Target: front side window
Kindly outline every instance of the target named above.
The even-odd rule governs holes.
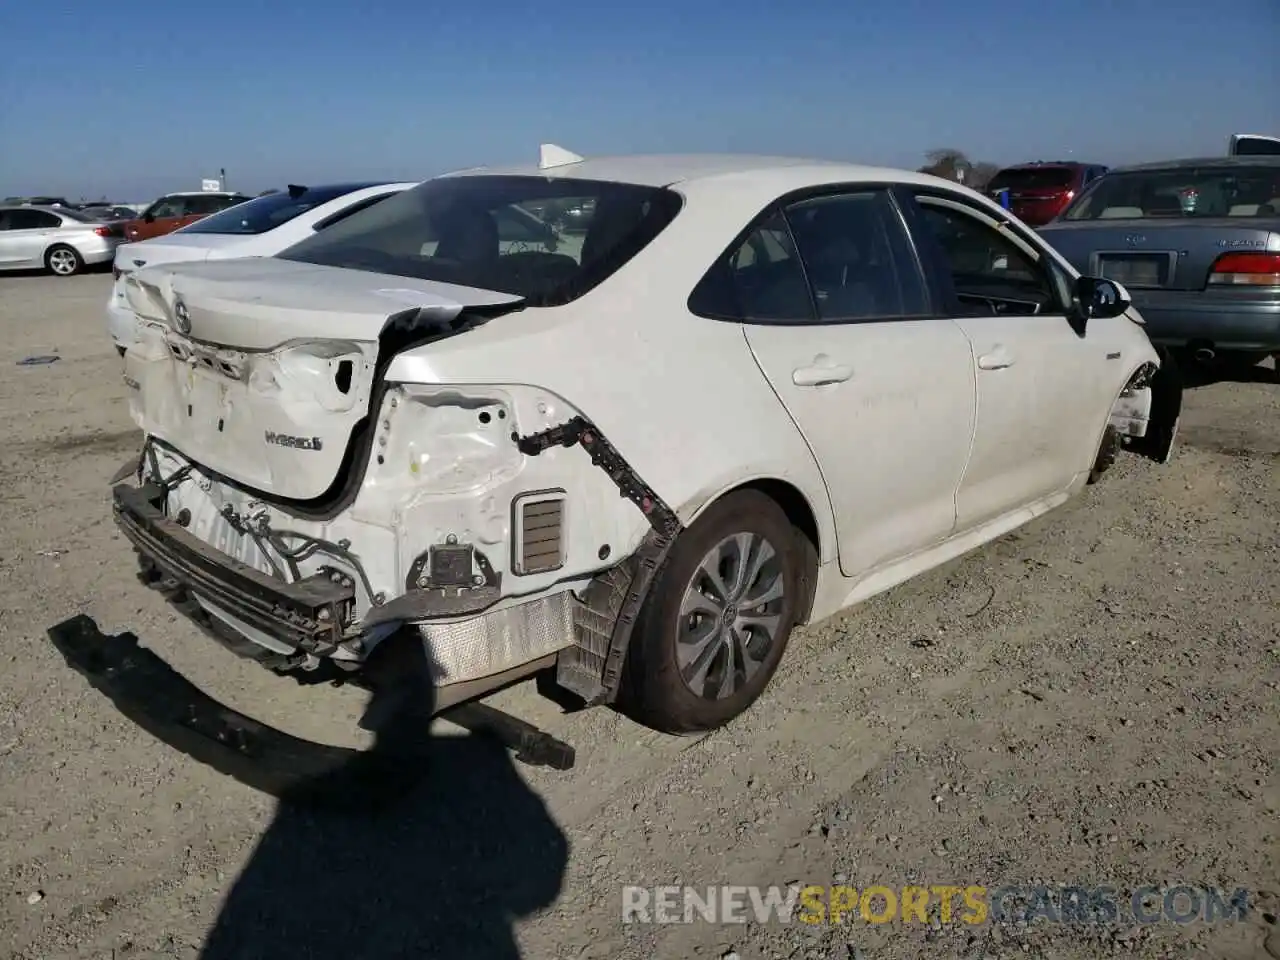
[[[721,256],[709,269],[690,296],[688,309],[696,315],[716,319],[778,323],[812,323],[815,318],[814,306],[800,257],[781,211],[775,210],[767,216],[738,244]]]
[[[183,197],[166,197],[158,201],[147,211],[146,216],[158,219],[179,217],[184,215]]]
[[[1032,315],[1060,311],[1062,292],[1044,258],[1031,254],[1002,229],[957,202],[925,195],[917,197],[925,242],[932,244],[948,277],[962,314],[967,316],[1000,315]]]
[[[678,213],[682,200],[675,192],[662,188],[610,182],[538,177],[477,175],[442,177],[428,181],[333,224],[277,255],[284,259],[462,285],[520,296],[531,306],[552,306],[576,299],[614,273],[660,233]],[[535,212],[565,200],[581,206],[589,202],[592,212],[587,230],[580,234],[554,226]]]
[[[1112,219],[1189,219],[1250,216],[1280,216],[1280,165],[1259,165],[1255,166],[1179,167],[1111,172],[1103,176],[1064,213],[1063,219],[1069,221]]]
[[[282,192],[263,196],[228,207],[224,205],[211,215],[184,228],[183,233],[221,234],[226,235],[259,235],[290,221],[319,205],[335,200],[351,191],[347,187],[312,188],[296,193]]]
[[[880,190],[820,197],[793,204],[785,212],[810,286],[819,321],[843,321],[903,318],[927,313],[927,300],[902,223],[887,192]]]

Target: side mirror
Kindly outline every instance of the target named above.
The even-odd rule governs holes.
[[[147,212],[142,218],[144,222],[149,224],[154,222],[156,218],[153,213]]]
[[[1108,319],[1120,316],[1131,306],[1132,301],[1130,296],[1123,286],[1117,282],[1108,279],[1082,276],[1076,281],[1075,288],[1076,309],[1081,320],[1100,319]]]

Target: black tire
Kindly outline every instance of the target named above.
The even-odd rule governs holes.
[[[55,244],[46,251],[44,259],[46,268],[57,276],[62,277],[69,277],[81,273],[85,266],[83,258],[73,247],[63,244]]]
[[[738,491],[715,503],[678,537],[639,614],[628,653],[620,706],[635,720],[654,729],[673,734],[701,733],[724,725],[750,707],[768,685],[782,657],[795,622],[801,589],[807,580],[799,536],[783,510],[773,499],[758,491]],[[735,690],[719,700],[695,693],[683,679],[677,657],[681,627],[688,621],[680,615],[681,605],[705,556],[719,544],[739,532],[759,536],[773,548],[777,562],[770,560],[766,570],[779,576],[784,595],[767,608],[779,619],[772,643],[765,648],[752,677],[740,676]],[[745,662],[741,651],[712,641],[708,648],[717,647],[721,674],[727,661],[739,667]]]

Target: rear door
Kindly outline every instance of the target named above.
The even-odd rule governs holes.
[[[762,217],[737,248],[729,252],[701,284],[689,304],[698,314],[743,319],[746,339],[761,370],[807,442],[821,468],[834,510],[841,571],[854,577],[946,539],[955,526],[954,496],[967,458],[975,414],[972,366],[967,341],[955,323],[934,313],[902,220],[888,189],[859,188],[793,202]]]
[[[61,227],[61,220],[58,216],[41,210],[19,208],[4,212],[0,232],[0,263],[12,268],[35,267],[43,266],[44,253],[53,235]]]
[[[1070,294],[1064,274],[1052,267],[1031,241],[961,195],[924,188],[911,190],[916,204],[909,210],[914,233],[951,314],[968,339],[977,387],[977,416],[971,455],[956,497],[957,531],[967,530],[1066,489],[1091,464],[1112,397],[1103,401],[1108,338],[1101,332],[1090,337],[1077,332],[1067,318]]]

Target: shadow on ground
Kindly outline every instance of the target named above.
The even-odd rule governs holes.
[[[375,734],[370,750],[356,751],[301,740],[253,721],[208,697],[130,634],[107,636],[82,614],[48,630],[52,641],[71,665],[133,721],[174,748],[280,800],[274,817],[225,899],[200,955],[207,960],[349,960],[396,957],[518,960],[514,921],[553,904],[561,889],[568,853],[568,842],[539,797],[521,780],[505,747],[484,735],[432,736],[432,690],[422,644],[408,635],[384,642],[362,726]]]
[[[201,955],[206,960],[304,958],[351,960],[364,957],[465,958],[504,960],[520,957],[513,930],[515,920],[551,905],[560,892],[569,845],[539,797],[521,780],[505,747],[483,736],[429,736],[430,690],[420,644],[405,645],[407,665],[396,690],[373,695],[363,724],[375,732],[375,746],[338,768],[285,789],[277,813],[226,899]]]

